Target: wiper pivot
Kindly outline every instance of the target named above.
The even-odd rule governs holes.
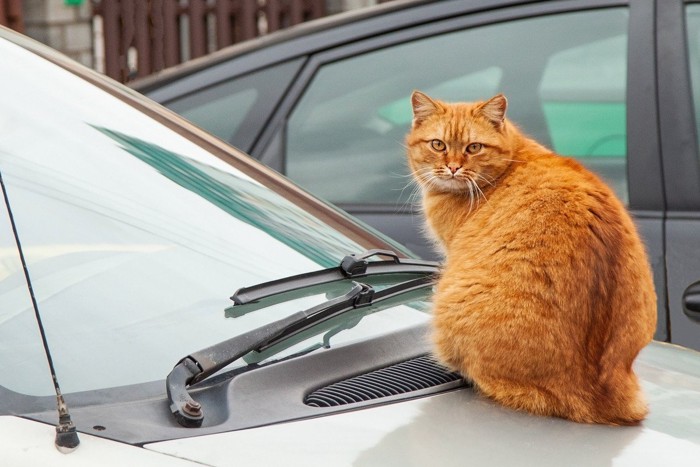
[[[401,260],[395,252],[388,250],[372,249],[374,250],[369,250],[359,255],[353,254],[345,256],[340,264],[340,268],[346,277],[354,277],[366,274],[368,263],[367,258],[378,255],[392,257],[395,264],[401,264]]]
[[[180,425],[186,427],[197,427],[201,426],[203,419],[203,413],[200,404],[190,397],[185,387],[194,379],[194,377],[202,371],[197,362],[188,356],[180,361],[169,374],[166,379],[166,389],[168,398],[170,402],[171,411]]]

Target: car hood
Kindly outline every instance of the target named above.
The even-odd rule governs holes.
[[[245,430],[149,444],[146,449],[211,465],[305,465],[349,465],[414,466],[437,465],[534,465],[538,466],[585,465],[697,465],[700,458],[700,353],[671,345],[653,343],[642,351],[635,366],[650,404],[650,415],[640,427],[611,427],[579,424],[559,419],[533,416],[504,409],[468,388],[428,397],[345,413]]]

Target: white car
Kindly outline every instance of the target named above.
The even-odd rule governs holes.
[[[437,264],[412,258],[396,244],[304,192],[279,175],[143,97],[10,30],[1,29],[0,172],[3,197],[0,203],[0,428],[2,465],[194,465],[231,466],[454,465],[697,465],[700,460],[700,354],[659,342],[645,348],[635,364],[651,407],[649,418],[637,427],[592,426],[518,413],[499,406],[479,395],[457,375],[446,372],[431,359],[428,338],[431,287]]]

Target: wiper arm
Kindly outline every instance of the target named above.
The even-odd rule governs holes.
[[[400,274],[436,275],[439,270],[438,262],[406,258],[400,258],[393,251],[373,249],[358,255],[349,255],[343,258],[339,266],[322,270],[287,277],[239,289],[231,297],[234,305],[226,309],[226,316],[236,318],[256,310],[289,300],[288,294],[304,289],[308,292],[294,297],[299,298],[318,293],[313,287],[350,278],[357,279],[370,276]],[[371,261],[366,260],[373,256],[388,256],[391,260]]]
[[[354,282],[351,290],[346,294],[232,338],[189,355],[178,362],[166,379],[166,387],[171,410],[179,424],[186,427],[200,427],[204,418],[202,406],[189,395],[186,387],[203,380],[252,351],[267,347],[322,322],[354,309],[379,303],[410,291],[429,286],[434,282],[431,276],[426,275],[412,280],[406,281],[376,292],[372,287],[365,284]]]

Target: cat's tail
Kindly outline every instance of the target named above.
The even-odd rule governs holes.
[[[638,379],[632,367],[634,361],[643,347],[642,343],[646,344],[651,341],[656,325],[656,308],[654,304],[646,307],[651,318],[638,323],[636,332],[628,330],[624,335],[615,336],[615,341],[618,345],[613,346],[609,345],[595,365],[597,378],[592,382],[593,389],[592,412],[595,416],[595,423],[601,423],[615,425],[638,425],[647,415],[649,410]]]
[[[648,413],[648,407],[636,375],[631,368],[627,370],[619,370],[609,377],[601,380],[592,408],[593,422],[612,425],[638,425],[644,420]]]
[[[615,425],[638,425],[647,415],[648,409],[635,374],[631,370],[617,375],[604,384],[594,385],[598,389],[579,391],[570,386],[566,389],[562,388],[547,388],[526,383],[518,384],[513,381],[495,380],[491,379],[475,381],[477,389],[485,395],[510,408],[538,415],[559,417],[581,423]]]

